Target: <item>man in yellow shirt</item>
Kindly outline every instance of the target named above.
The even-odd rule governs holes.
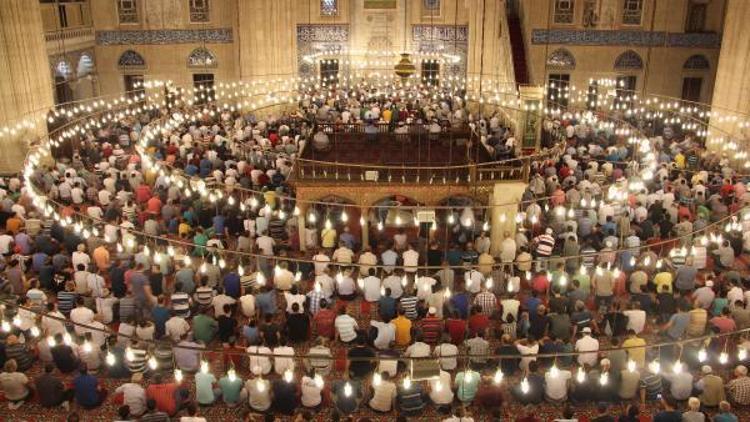
[[[411,342],[411,331],[412,323],[409,319],[405,317],[405,311],[400,308],[398,312],[399,316],[391,321],[395,328],[395,345],[402,347],[408,346]]]
[[[336,244],[337,233],[334,228],[324,228],[321,233],[321,244],[323,248],[330,249],[334,248]]]
[[[654,283],[656,287],[656,292],[660,292],[673,293],[673,276],[671,272],[665,271],[656,274],[654,278]],[[666,286],[666,290],[664,290],[663,286]]]
[[[622,347],[627,351],[629,358],[633,360],[639,368],[645,367],[646,353],[646,342],[643,338],[638,337],[634,330],[630,329],[628,332],[628,338],[623,342]]]

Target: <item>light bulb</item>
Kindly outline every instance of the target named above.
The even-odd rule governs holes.
[[[718,358],[719,363],[723,365],[727,364],[728,360],[728,355],[726,352],[722,352],[719,356],[719,360]]]
[[[492,277],[488,277],[488,278],[485,283],[485,285],[488,290],[493,288],[493,281]]]
[[[302,273],[299,271],[298,270],[295,274],[294,279],[295,282],[297,282],[301,281],[302,277]]]
[[[435,391],[437,392],[441,392],[443,388],[442,382],[441,381],[437,381],[437,383],[435,385]]]
[[[207,361],[203,360],[201,363],[200,368],[201,372],[205,374],[207,374],[209,371],[209,365]]]
[[[106,356],[105,360],[108,366],[112,366],[115,364],[116,360],[114,353],[108,352]]]
[[[263,273],[259,271],[257,274],[256,279],[256,283],[260,286],[264,286],[266,283],[266,278],[264,274]]]
[[[608,384],[609,376],[608,372],[604,372],[600,375],[599,384],[603,386]]]
[[[553,364],[549,371],[549,374],[551,378],[557,378],[559,375],[559,370],[555,364]]]
[[[319,374],[315,374],[313,381],[317,387],[322,389],[324,386],[324,381],[323,377]]]
[[[379,386],[382,382],[382,377],[380,373],[375,373],[373,376],[373,385],[375,386]]]
[[[495,373],[493,377],[493,381],[495,384],[499,384],[502,382],[504,375],[501,369],[502,368],[498,368]]]
[[[528,380],[525,376],[521,383],[520,388],[521,386],[521,391],[523,394],[527,394],[528,393],[530,388]]]
[[[352,394],[352,387],[348,380],[344,386],[344,394],[347,398],[351,396]]]
[[[707,358],[707,350],[706,352],[705,348],[702,348],[698,351],[698,355],[697,357],[699,362],[705,362]]]
[[[341,215],[341,219],[342,223],[347,223],[349,219],[348,216],[348,214],[344,211],[342,211]]]
[[[266,387],[265,383],[262,380],[262,378],[258,378],[256,382],[256,388],[258,392],[264,392]]]
[[[577,372],[576,379],[579,382],[577,383],[582,383],[585,381],[585,377],[586,375],[582,367],[579,367]]]
[[[748,353],[746,349],[744,348],[739,348],[738,351],[738,360],[743,361],[747,359]]]
[[[83,348],[84,352],[89,353],[91,353],[93,349],[91,344],[89,341],[85,341],[83,344]]]
[[[377,229],[378,231],[382,231],[384,227],[382,221],[379,221],[377,224]]]
[[[683,365],[680,361],[676,361],[673,366],[673,371],[676,375],[677,374],[681,373],[683,369]]]
[[[636,363],[634,360],[630,359],[627,363],[627,368],[630,373],[635,372],[636,368]]]
[[[330,230],[332,228],[332,224],[330,220],[328,219],[326,219],[324,225],[325,229]]]
[[[152,370],[156,370],[158,367],[158,362],[154,356],[153,356],[148,359],[148,365],[151,369]]]
[[[179,382],[178,383],[182,382],[183,378],[183,373],[181,369],[177,368],[176,370],[175,368],[174,375],[175,381]]]
[[[1,326],[2,330],[6,332],[10,332],[12,328],[10,323],[7,321],[2,321]]]
[[[659,361],[655,360],[649,364],[649,370],[654,374],[658,374],[660,371],[660,365]]]
[[[228,369],[227,376],[230,382],[233,382],[237,380],[237,377],[236,372],[234,368]]]
[[[49,347],[54,347],[56,344],[56,342],[54,338],[55,337],[49,336],[47,338],[47,343]]]
[[[63,336],[63,340],[66,345],[71,345],[72,341],[72,338],[70,334],[69,333],[65,333]]]
[[[30,329],[31,336],[36,337],[38,337],[40,334],[40,329],[36,326],[32,326],[31,331]],[[740,349],[743,350],[745,349]]]

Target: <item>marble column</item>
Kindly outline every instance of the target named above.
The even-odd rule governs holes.
[[[362,247],[369,245],[369,207],[360,207],[360,213],[361,235],[361,243]]]
[[[725,18],[720,54],[713,93],[712,106],[712,113],[718,112],[719,116],[712,116],[710,123],[715,129],[711,131],[709,139],[714,140],[707,142],[708,149],[720,151],[722,145],[727,145],[720,138],[726,138],[728,134],[737,134],[738,130],[737,121],[724,116],[734,114],[726,110],[735,110],[743,114],[750,114],[750,33],[746,26],[750,18],[750,1],[744,0],[727,0]],[[741,121],[747,120],[742,117]]]
[[[33,130],[27,127],[11,132],[0,134],[0,142],[3,152],[0,156],[0,172],[13,172],[21,169],[29,141],[46,133],[46,114],[54,104],[49,64],[46,50],[39,2],[24,0],[3,0],[0,6],[0,76],[0,127],[10,126],[14,127],[19,121],[33,122]]]
[[[502,249],[502,242],[504,238],[504,233],[507,232],[514,236],[516,232],[516,224],[515,219],[518,208],[517,204],[520,200],[526,187],[526,183],[520,182],[499,182],[494,185],[494,189],[490,199],[492,204],[490,219],[491,226],[490,228],[491,252],[493,256],[499,256]]]
[[[239,73],[242,80],[271,80],[279,78],[285,79],[297,75],[296,42],[296,25],[294,13],[294,6],[297,2],[290,0],[256,0],[238,2],[240,24],[238,28],[238,35],[240,63]]]
[[[303,253],[307,250],[306,241],[307,235],[306,237],[307,211],[308,207],[306,202],[302,202],[298,201],[295,206],[299,209],[299,215],[297,216],[298,222],[298,230],[300,249]]]
[[[480,87],[478,80],[482,79],[482,92],[486,94],[497,89],[507,88],[516,85],[512,65],[512,56],[510,46],[510,41],[505,24],[506,5],[504,0],[472,0],[466,2],[469,12],[469,48],[467,62],[467,76],[470,81],[468,89],[470,93],[478,95]]]

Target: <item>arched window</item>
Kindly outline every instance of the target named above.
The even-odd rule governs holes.
[[[640,56],[636,52],[632,50],[628,50],[617,57],[615,61],[614,68],[617,69],[643,69],[643,62]]]
[[[132,50],[127,50],[123,52],[118,61],[118,66],[122,68],[133,69],[145,68],[146,63],[143,57],[138,53]]]
[[[218,63],[214,54],[207,49],[202,47],[200,47],[193,50],[188,57],[188,67],[199,67],[203,68],[208,67],[216,67]]]
[[[575,69],[576,63],[574,56],[567,49],[561,48],[552,52],[547,59],[547,66],[556,68]]]
[[[92,73],[94,69],[94,64],[92,59],[89,54],[84,53],[80,56],[77,67],[77,77],[81,78],[86,76]]]
[[[710,68],[710,65],[708,60],[705,56],[701,55],[693,55],[688,58],[683,65],[683,69],[690,70],[706,70]]]

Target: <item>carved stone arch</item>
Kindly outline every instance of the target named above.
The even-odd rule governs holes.
[[[548,67],[556,68],[561,69],[574,69],[576,66],[576,62],[575,58],[572,53],[568,50],[564,48],[559,48],[552,52],[548,57],[546,62]]]
[[[208,68],[206,67],[214,68],[218,66],[218,62],[214,53],[207,49],[203,47],[198,47],[191,52],[188,57],[187,62],[187,66],[191,68]]]
[[[118,60],[118,67],[129,70],[134,69],[145,69],[146,65],[146,62],[142,55],[137,52],[133,50],[125,50],[121,55]]]
[[[710,66],[708,59],[703,55],[697,54],[699,55],[693,55],[688,58],[683,65],[683,69],[688,70],[709,70]]]

